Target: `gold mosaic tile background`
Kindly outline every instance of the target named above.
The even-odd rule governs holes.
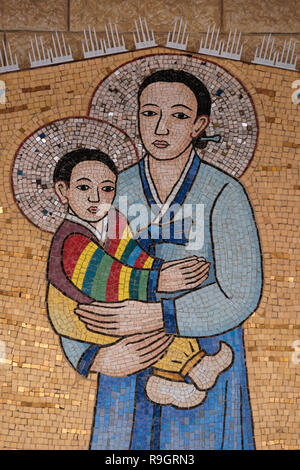
[[[37,229],[22,216],[13,199],[10,182],[10,172],[15,152],[25,137],[47,122],[69,116],[86,114],[91,95],[98,83],[117,66],[146,53],[131,52],[120,55],[1,75],[7,86],[7,104],[0,107],[0,175],[2,183],[0,191],[0,256],[0,339],[5,345],[6,357],[0,360],[1,411],[0,416],[0,449],[86,449],[89,442],[96,388],[96,376],[85,379],[75,372],[64,357],[57,337],[51,328],[45,311],[46,264],[51,235]],[[245,324],[245,337],[250,391],[257,449],[295,449],[299,447],[300,431],[300,380],[300,356],[292,346],[293,342],[300,339],[299,308],[299,278],[300,268],[299,237],[299,174],[298,165],[300,149],[299,125],[300,127],[299,107],[292,103],[292,82],[299,77],[293,72],[219,59],[212,59],[240,79],[251,95],[257,112],[259,128],[258,145],[252,163],[241,179],[248,192],[255,214],[261,239],[264,264],[264,290],[259,308]],[[71,3],[73,10],[72,23],[73,27],[81,21],[75,7],[82,3],[78,0]],[[213,15],[215,2],[211,2],[206,14]],[[147,53],[166,52],[164,48],[155,48]],[[63,28],[64,23],[62,18],[54,27]],[[61,1],[57,4],[63,8],[65,2]]]

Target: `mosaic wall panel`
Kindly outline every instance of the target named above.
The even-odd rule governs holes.
[[[100,449],[104,450],[289,449],[299,448],[299,274],[300,266],[298,242],[299,201],[298,164],[300,146],[298,104],[292,98],[296,72],[261,66],[156,47],[156,48],[0,75],[6,86],[6,103],[0,105],[1,153],[0,325],[1,449]]]

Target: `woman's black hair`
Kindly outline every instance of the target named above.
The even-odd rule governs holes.
[[[60,159],[55,168],[53,178],[53,182],[62,181],[66,182],[69,186],[70,182],[71,174],[73,170],[76,165],[82,162],[89,161],[97,161],[102,163],[106,165],[117,177],[118,171],[116,166],[112,159],[106,154],[96,149],[91,149],[81,148],[70,152],[66,154]]]
[[[168,70],[160,70],[152,74],[145,79],[139,87],[138,95],[138,99],[140,102],[140,97],[144,89],[152,83],[160,82],[177,83],[182,83],[188,87],[194,94],[197,100],[198,107],[197,108],[197,116],[204,115],[210,116],[211,108],[211,100],[210,95],[206,87],[200,79],[189,73],[182,70],[166,69]],[[207,136],[205,131],[203,131],[200,136],[193,141],[193,146],[196,148],[206,148],[207,142],[200,139]]]

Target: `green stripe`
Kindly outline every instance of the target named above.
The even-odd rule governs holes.
[[[94,279],[91,291],[91,297],[98,301],[105,301],[106,299],[107,284],[108,278],[110,274],[111,267],[115,260],[111,256],[105,255],[102,259],[97,269]]]
[[[141,301],[145,301],[147,300],[148,282],[150,271],[148,270],[140,270],[141,274],[139,282],[139,300]]]
[[[120,259],[121,262],[127,264],[128,260],[128,259],[130,255],[137,245],[135,240],[134,239],[130,239],[126,246],[126,247]]]
[[[142,271],[138,269],[132,269],[129,286],[129,291],[130,299],[140,300],[139,297],[139,289],[141,273]]]
[[[94,252],[94,253],[90,260],[88,265],[86,271],[83,284],[82,287],[82,291],[88,295],[90,295],[91,290],[93,285],[93,282],[97,268],[102,259],[105,255],[104,251],[99,248]]]

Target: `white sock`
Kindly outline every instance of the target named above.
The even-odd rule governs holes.
[[[233,352],[230,346],[224,342],[220,342],[221,346],[219,351],[214,355],[206,355],[189,371],[188,376],[193,382],[199,390],[207,390],[213,387],[217,380],[219,375],[227,369],[229,368],[233,361]]]
[[[184,409],[192,408],[201,404],[206,399],[206,392],[200,391],[192,384],[184,382],[179,382],[173,381],[153,375],[149,377],[146,386],[146,393],[148,398],[153,402],[162,405],[171,405],[178,408],[186,408]]]

